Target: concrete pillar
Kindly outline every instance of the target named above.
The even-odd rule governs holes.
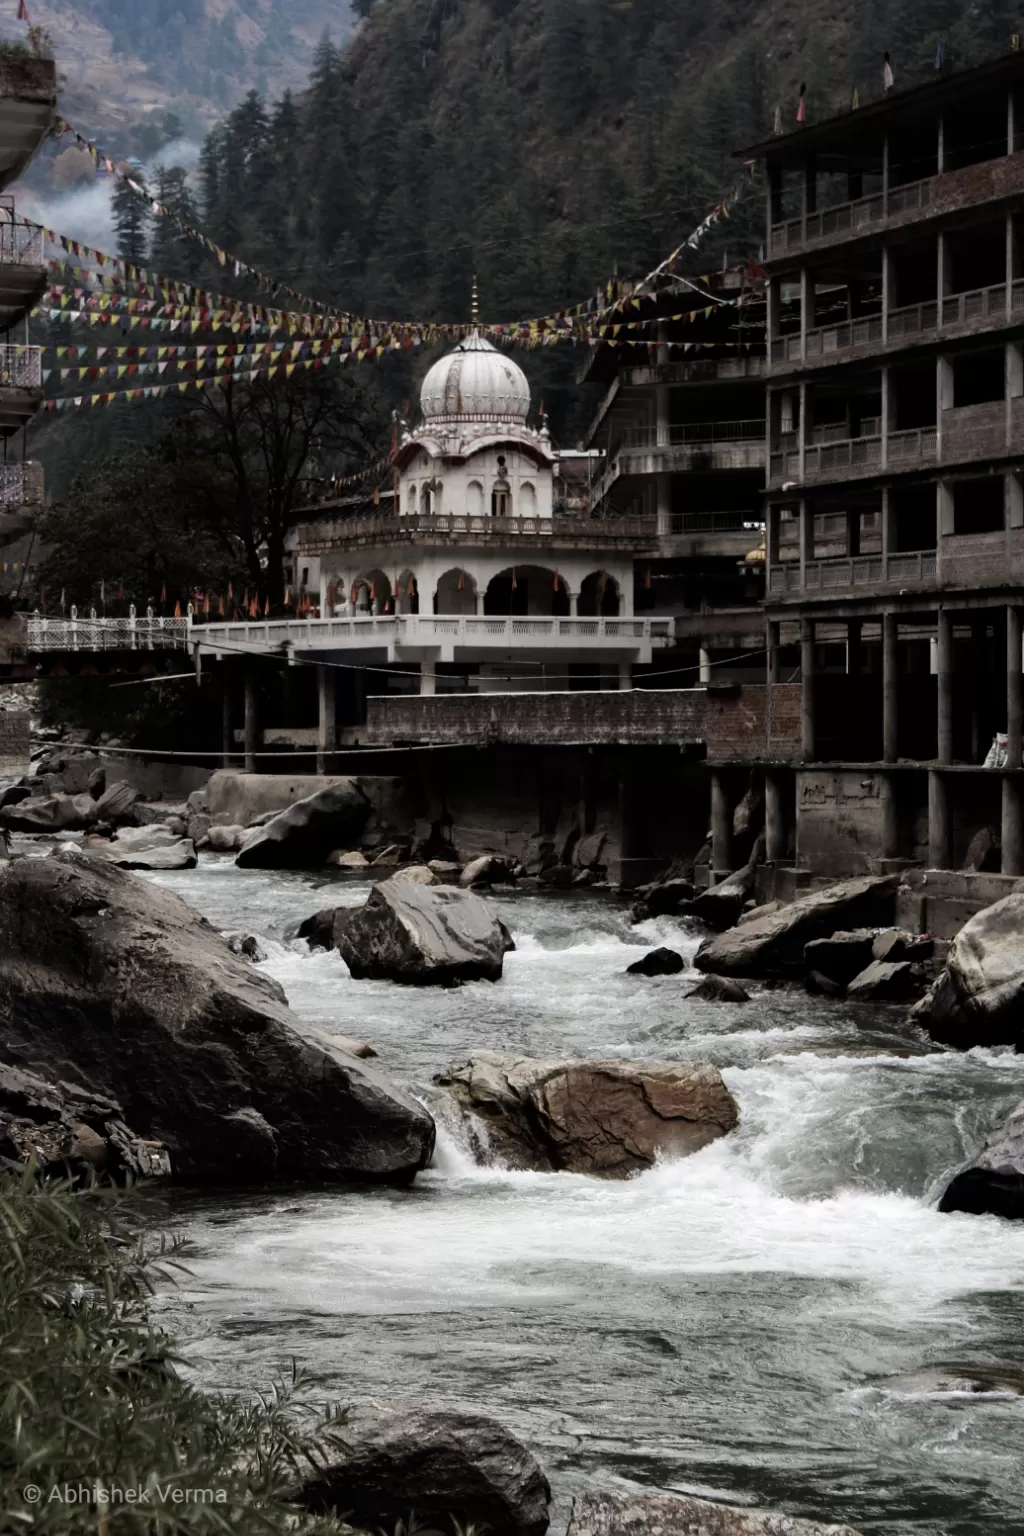
[[[669,537],[672,532],[672,487],[670,474],[662,472],[656,475],[656,504],[657,532],[659,537]]]
[[[436,676],[435,663],[425,661],[421,663],[420,678],[420,697],[433,697],[436,692]]]
[[[1006,313],[1008,318],[1012,315],[1012,303],[1013,281],[1016,274],[1017,255],[1016,248],[1016,215],[1011,212],[1006,215],[1005,244]]]
[[[325,774],[328,770],[328,759],[335,752],[337,745],[336,706],[336,672],[331,666],[318,665],[317,670],[318,708],[318,743],[316,767],[317,774]]]
[[[945,125],[944,116],[941,111],[938,115],[937,132],[937,173],[942,174],[945,169]]]
[[[780,680],[780,664],[781,626],[778,621],[769,621],[767,628],[767,680],[769,684],[777,684]]]
[[[578,618],[578,593],[569,592],[570,618]]]
[[[938,613],[937,630],[937,761],[942,764],[950,764],[953,759],[953,697],[952,674],[952,616],[948,609],[940,609]]]
[[[882,676],[883,698],[883,760],[890,763],[898,761],[898,670],[897,655],[898,627],[896,613],[885,612],[882,621]]]
[[[618,686],[620,691],[628,691],[632,689],[632,664],[627,661],[620,661],[618,665]]]
[[[814,620],[801,619],[801,665],[802,687],[801,713],[802,733],[802,761],[813,762],[815,757],[814,666],[815,656]]]
[[[1008,606],[1006,612],[1006,632],[1007,640],[1006,673],[1007,769],[1002,785],[1002,873],[1017,876],[1024,874],[1024,787],[1020,774],[1024,744],[1024,680],[1022,676],[1022,617],[1020,608]]]
[[[244,682],[244,763],[245,771],[251,773],[256,772],[256,754],[258,743],[258,701],[255,669],[252,662],[248,662],[245,667]]]
[[[220,679],[222,718],[222,767],[229,769],[234,746],[232,714],[231,679],[229,667],[226,662],[221,668]]]
[[[712,870],[717,876],[732,872],[732,825],[733,819],[731,802],[721,773],[713,770],[711,779]]]
[[[881,778],[881,852],[884,859],[890,860],[899,857],[899,842],[896,794],[896,775],[885,772]]]
[[[777,276],[767,279],[766,288],[767,328],[767,340],[769,344],[779,339],[781,332],[780,325],[781,303],[781,282]]]
[[[885,487],[881,493],[881,553],[883,565],[883,580],[887,580],[888,570],[888,557],[893,552],[896,541],[895,536],[895,520],[891,502],[889,489]]]
[[[813,504],[806,499],[801,499],[798,512],[799,524],[800,590],[806,589],[806,566],[814,560],[814,513]]]
[[[782,774],[780,770],[765,770],[765,820],[766,860],[773,863],[785,859],[787,850],[786,822]]]
[[[812,329],[814,325],[814,278],[805,266],[800,270],[800,354],[802,359],[806,359],[806,339],[808,330]]]
[[[712,680],[712,673],[711,658],[709,650],[702,646],[699,652],[699,681],[701,686],[708,686]]]
[[[881,465],[883,469],[888,465],[888,440],[892,422],[893,406],[889,365],[883,365],[881,369]]]
[[[951,848],[948,793],[948,780],[941,772],[933,769],[928,773],[929,805],[929,867],[935,869],[948,869],[951,862]]]
[[[886,245],[881,252],[882,306],[881,322],[882,326],[882,340],[884,344],[888,339],[888,318],[890,310],[894,307],[893,302],[893,279],[891,253]]]

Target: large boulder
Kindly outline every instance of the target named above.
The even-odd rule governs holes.
[[[1024,1100],[1021,1100],[1003,1124],[992,1132],[974,1158],[954,1176],[940,1200],[939,1210],[943,1212],[988,1213],[1016,1219],[1024,1219]]]
[[[54,1083],[14,1066],[0,1064],[0,1160],[23,1165],[33,1164],[41,1173],[102,1174],[114,1177],[164,1177],[171,1171],[166,1149],[158,1142],[141,1140],[124,1122],[122,1107],[113,1100],[66,1082]]]
[[[94,803],[95,807],[96,819],[113,824],[132,819],[133,808],[141,798],[141,792],[127,781],[119,780],[108,786]]]
[[[921,967],[909,961],[890,962],[874,960],[848,984],[847,997],[852,1001],[898,1002],[903,1003],[920,998],[925,987],[925,977]]]
[[[703,1001],[733,1003],[745,1003],[751,1000],[750,995],[742,985],[733,978],[714,975],[707,975],[692,989],[686,995],[687,999],[693,999]]]
[[[675,1493],[600,1490],[575,1497],[566,1536],[860,1536],[853,1527],[800,1519],[777,1513],[718,1503]]]
[[[15,804],[7,804],[0,812],[0,825],[9,831],[43,834],[86,829],[100,819],[97,804],[88,794],[76,795],[56,794],[39,798],[32,797]]]
[[[0,871],[0,1016],[3,1048],[25,1069],[65,1080],[117,1101],[137,1135],[166,1144],[176,1176],[193,1182],[256,1183],[270,1179],[407,1181],[430,1159],[434,1124],[419,1104],[370,1064],[355,1060],[328,1037],[304,1026],[291,1014],[280,988],[231,951],[222,937],[177,897],[124,871],[66,848],[46,859],[23,859]]]
[[[1024,1050],[1024,893],[1010,895],[972,916],[952,942],[945,967],[931,991],[913,1010],[913,1019],[924,1026],[934,1040],[962,1049],[1010,1043],[1018,1050]]]
[[[169,871],[195,868],[198,860],[194,844],[186,837],[155,846],[123,846],[117,841],[107,844],[101,855],[109,862],[121,868],[148,871]],[[96,854],[99,850],[94,848],[85,851]]]
[[[460,876],[460,884],[467,889],[475,885],[506,884],[514,881],[517,864],[517,860],[495,854],[487,854],[473,860],[462,869]]]
[[[323,865],[332,851],[357,841],[370,815],[371,804],[356,779],[342,779],[295,803],[252,832],[237,855],[236,864],[243,868],[284,869],[316,869]]]
[[[698,951],[694,963],[702,971],[729,975],[774,977],[799,976],[804,970],[804,950],[811,941],[851,928],[884,926],[892,923],[899,877],[861,877],[847,880],[807,894],[790,905],[707,940]]]
[[[545,1171],[564,1171],[622,1178],[652,1166],[659,1156],[687,1156],[736,1127],[739,1112],[716,1067],[710,1064],[539,1060],[481,1051],[462,1066],[451,1068],[434,1079],[457,1102],[482,1156],[494,1155],[509,1167]]]
[[[637,900],[632,912],[633,922],[641,922],[658,915],[674,915],[687,909],[695,894],[695,888],[690,880],[674,877],[638,888],[634,893]]]
[[[394,1530],[414,1512],[417,1518],[430,1520],[437,1529],[446,1529],[451,1520],[458,1522],[456,1529],[474,1526],[495,1536],[542,1536],[548,1527],[549,1484],[534,1456],[517,1438],[493,1420],[475,1412],[386,1403],[353,1410],[340,1433],[345,1445],[325,1445],[323,1460],[310,1470],[295,1494],[296,1501],[311,1512],[342,1514],[348,1523],[364,1530]]]
[[[805,946],[804,957],[808,971],[822,974],[844,988],[869,965],[875,957],[873,948],[875,936],[872,930],[833,933],[831,937],[812,940]]]
[[[484,901],[472,892],[443,886],[430,888],[408,881],[389,879],[374,887],[363,908],[337,908],[331,937],[355,979],[384,979],[412,985],[452,985],[475,980],[498,981],[502,975],[504,955],[513,947],[507,932]]]
[[[650,951],[641,958],[627,967],[626,974],[650,977],[680,974],[685,968],[685,962],[678,952],[666,947],[660,947]]]

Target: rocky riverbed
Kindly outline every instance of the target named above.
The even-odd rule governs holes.
[[[146,877],[197,907],[221,931],[254,936],[267,958],[256,969],[282,985],[304,1024],[373,1044],[384,1069],[439,1117],[435,1162],[413,1187],[223,1195],[171,1190],[163,1199],[197,1246],[191,1280],[160,1302],[200,1381],[236,1389],[263,1383],[297,1358],[332,1399],[408,1396],[431,1408],[466,1402],[498,1419],[534,1449],[554,1488],[553,1529],[562,1528],[573,1493],[626,1483],[710,1494],[893,1536],[1011,1536],[1024,1494],[1019,1448],[1024,1399],[998,1387],[1024,1365],[1024,1224],[938,1212],[937,1201],[951,1174],[1024,1094],[1024,1060],[1008,1050],[942,1051],[906,1021],[906,1009],[827,1000],[753,981],[744,1005],[686,998],[699,978],[691,963],[706,929],[664,916],[632,926],[627,911],[604,896],[494,893],[493,904],[515,939],[501,978],[448,991],[353,980],[341,956],[293,938],[300,921],[329,905],[363,906],[371,886],[343,875],[239,870],[229,856],[201,854],[198,868]],[[532,1057],[715,1064],[739,1109],[739,1126],[695,1154],[619,1182],[482,1165],[433,1078],[484,1049]],[[626,966],[660,943],[682,954],[686,968],[676,976],[627,976]],[[972,1367],[984,1390],[961,1389]]]

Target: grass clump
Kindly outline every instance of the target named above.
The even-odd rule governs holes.
[[[201,1536],[224,1531],[330,1533],[348,1529],[332,1517],[306,1515],[288,1502],[288,1490],[338,1442],[344,1415],[338,1409],[313,1410],[296,1375],[253,1401],[206,1394],[189,1385],[176,1366],[173,1340],[153,1323],[149,1305],[154,1284],[183,1266],[180,1245],[148,1234],[137,1193],[40,1183],[31,1171],[0,1174],[0,1527],[4,1532],[87,1533],[91,1536]]]

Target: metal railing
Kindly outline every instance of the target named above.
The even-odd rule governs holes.
[[[763,419],[733,421],[678,424],[663,429],[657,427],[633,428],[623,431],[620,446],[623,450],[686,446],[696,446],[764,440],[766,425]]]
[[[803,581],[799,562],[773,565],[769,572],[769,591],[775,593],[807,591],[827,591],[884,584],[910,585],[934,579],[936,575],[936,555],[933,550],[905,554],[860,556],[808,562],[803,569]]]
[[[748,531],[755,538],[764,527],[764,514],[748,511],[717,511],[713,512],[686,512],[670,514],[670,533],[675,534],[720,533]]]
[[[15,508],[42,504],[44,492],[43,466],[35,461],[0,463],[0,507]]]
[[[0,387],[35,389],[40,389],[42,385],[42,350],[40,346],[0,344]]]
[[[0,265],[22,265],[41,268],[45,266],[43,231],[13,222],[11,218],[5,217],[9,210],[0,210]]]
[[[86,618],[79,617],[73,608],[69,619],[29,618],[27,622],[27,649],[31,652],[70,651],[108,651],[184,649],[188,647],[191,622],[189,618],[165,618],[153,616],[105,619],[91,615]]]

